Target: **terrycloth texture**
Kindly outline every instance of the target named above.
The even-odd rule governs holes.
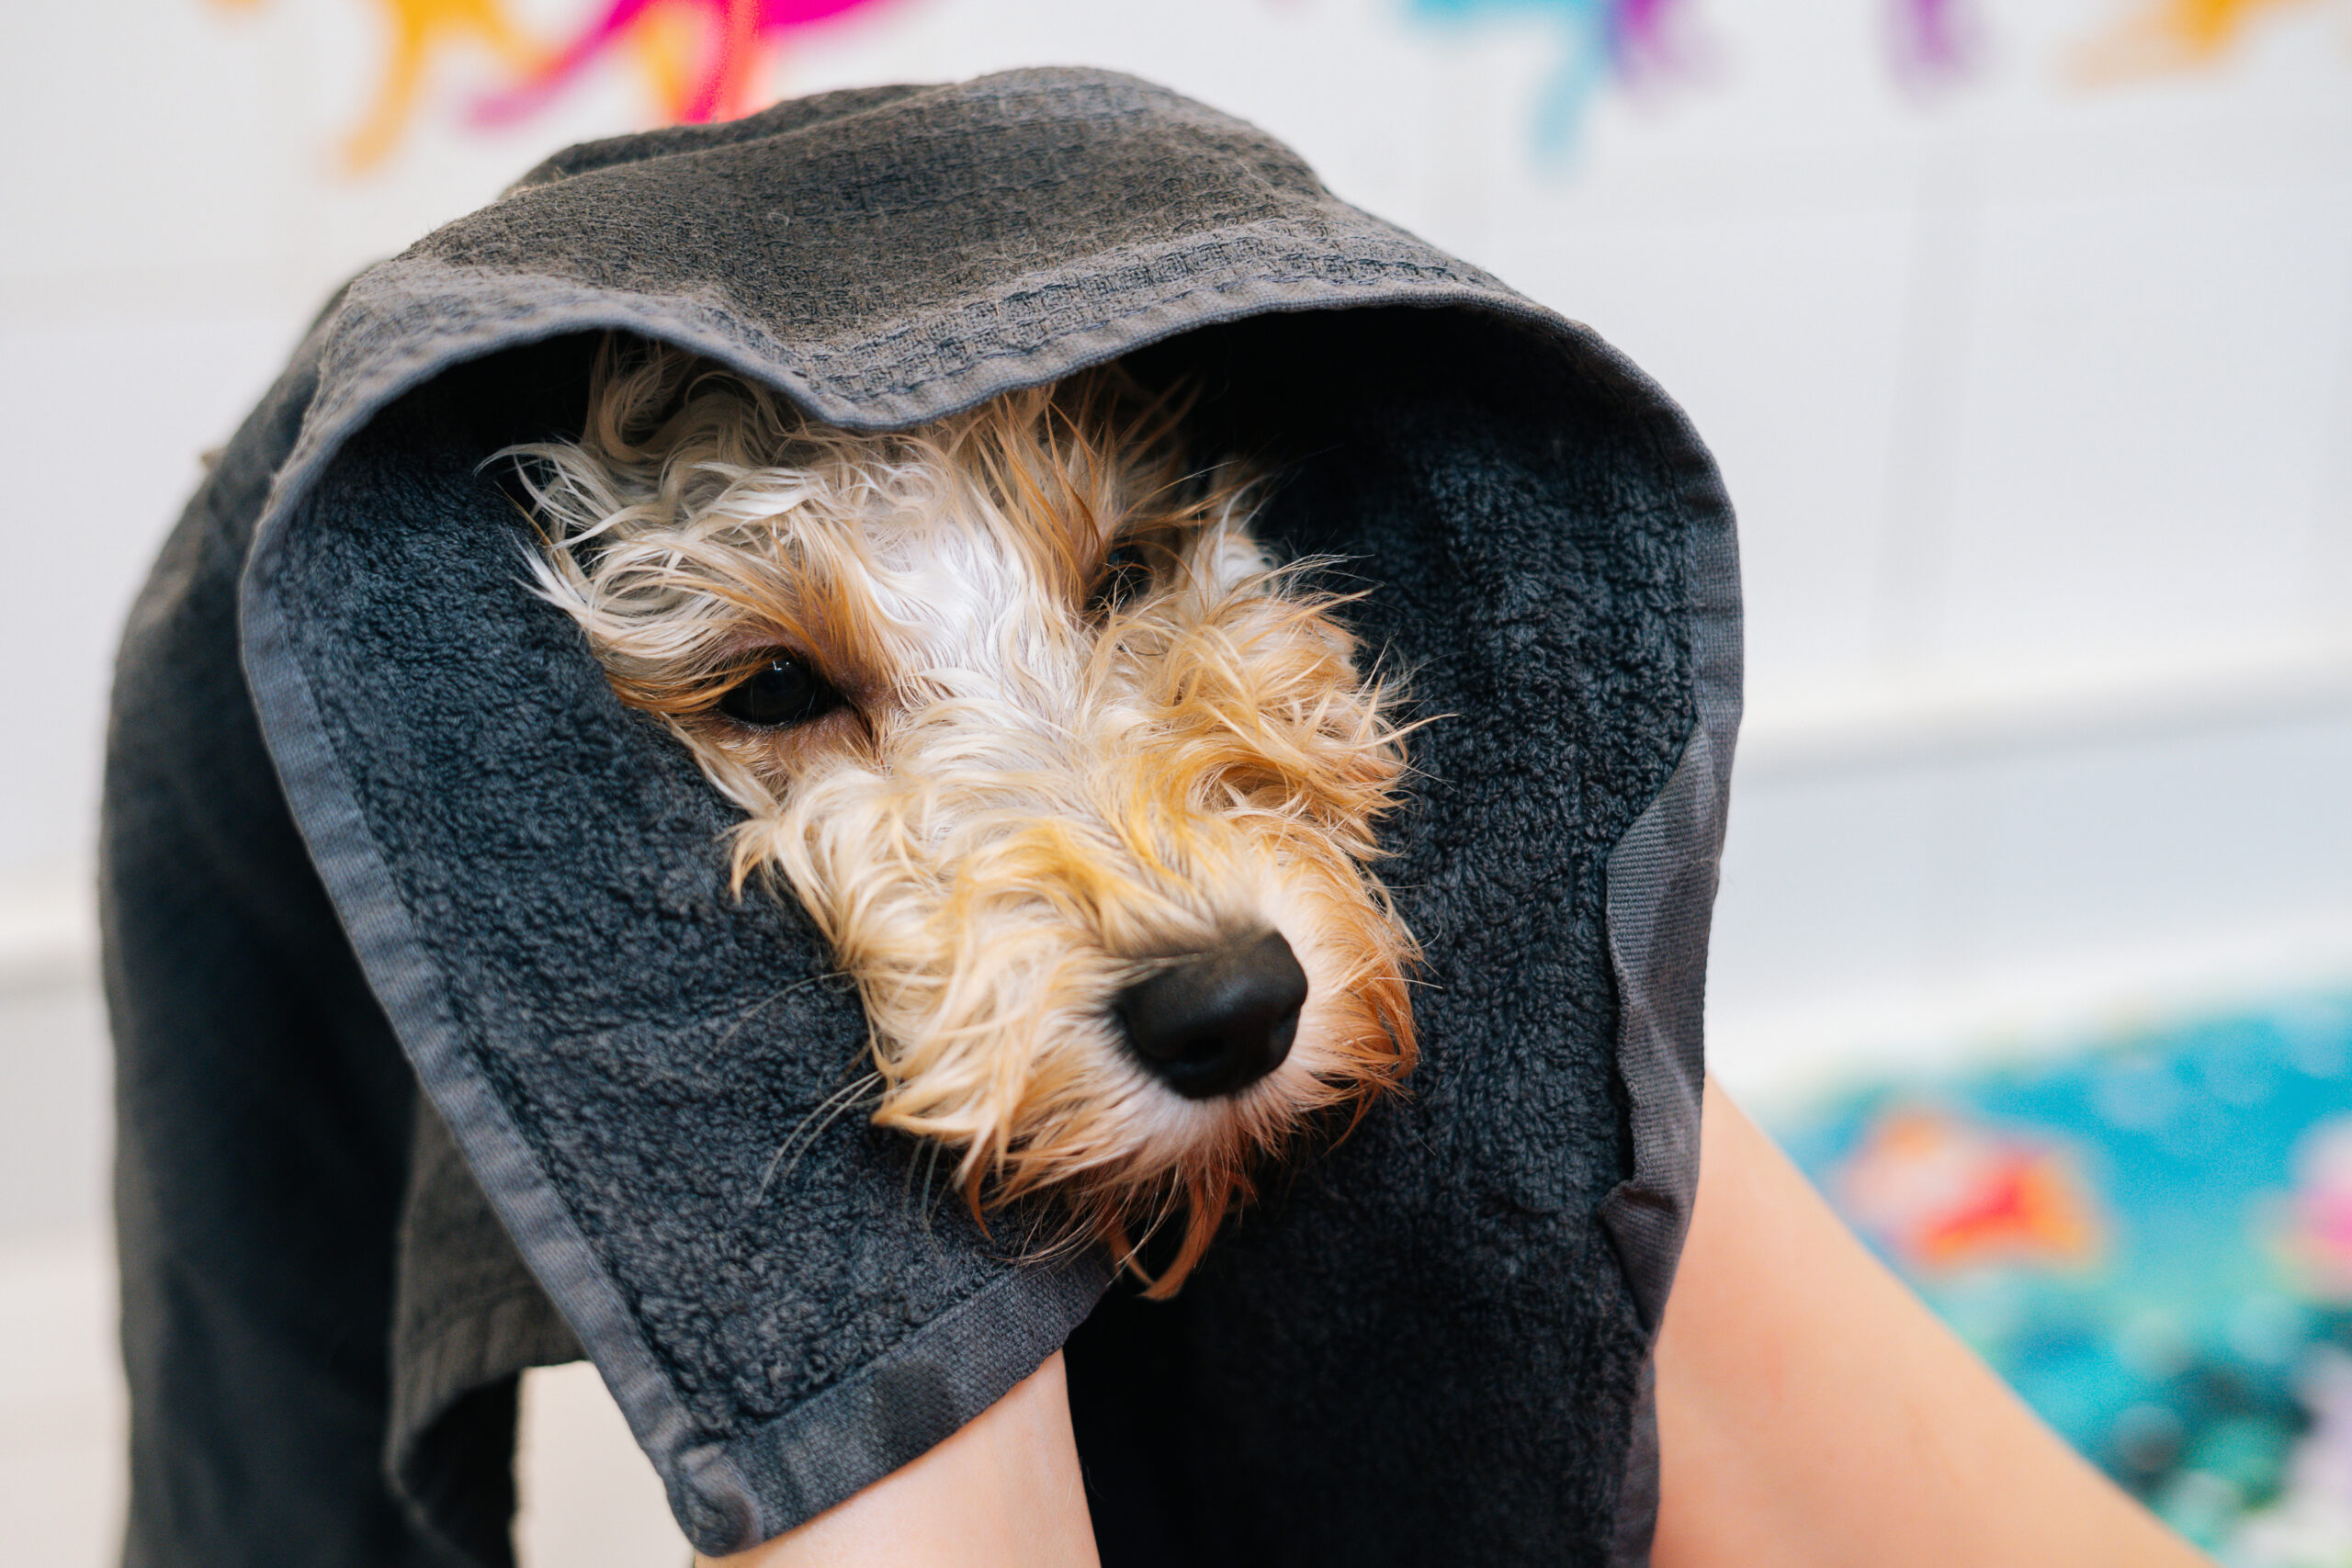
[[[272,1568],[294,1562],[422,1566],[448,1562],[415,1531],[379,1474],[389,1406],[390,1297],[414,1084],[307,861],[270,768],[237,660],[236,580],[274,466],[290,446],[311,381],[298,367],[232,442],[166,547],[128,626],[112,711],[101,866],[106,980],[118,1051],[117,1227],[123,1266],[122,1346],[132,1392],[129,1568]]]
[[[1071,1345],[1082,1438],[1117,1436],[1136,1460],[1124,1478],[1180,1476],[1124,1496],[1104,1529],[1141,1517],[1147,1535],[1183,1543],[1173,1562],[1609,1562],[1647,1348],[1681,1229],[1634,1234],[1602,1221],[1660,1209],[1679,1152],[1681,1216],[1695,1176],[1696,1113],[1634,1146],[1626,1113],[1698,1078],[1696,1001],[1721,818],[1692,819],[1691,796],[1716,803],[1729,738],[1683,747],[1700,706],[1718,704],[1736,631],[1709,618],[1731,581],[1693,547],[1729,544],[1714,477],[1620,361],[1559,352],[1504,323],[1415,315],[1390,321],[1329,316],[1232,332],[1237,431],[1281,424],[1297,461],[1269,521],[1292,547],[1346,555],[1374,589],[1355,623],[1410,676],[1419,706],[1443,716],[1414,738],[1419,799],[1386,840],[1396,855],[1384,868],[1430,960],[1415,1006],[1429,1047],[1412,1090],[1231,1231],[1182,1296],[1168,1307],[1114,1297]],[[1676,974],[1638,957],[1620,971],[1643,1016],[1681,1006],[1681,1057],[1663,1065],[1634,1047],[1643,1081],[1622,1075],[1610,949],[1621,904],[1681,917]],[[1645,1561],[1654,1491],[1621,1519],[1627,1561]],[[1611,850],[1657,837],[1675,843],[1669,864],[1616,865]],[[1699,766],[1659,793],[1678,757]],[[1627,1180],[1645,1158],[1655,1193]]]
[[[398,1489],[414,1503],[421,1523],[471,1562],[503,1562],[512,1556],[508,1535],[516,1500],[508,1459],[514,1446],[518,1371],[582,1359],[585,1352],[542,1292],[469,1174],[444,1121],[431,1106],[421,1104],[415,1112],[408,1185],[401,1220],[391,1337],[391,1404],[383,1453]]]
[[[842,424],[900,426],[1139,348],[1147,374],[1193,373],[1225,438],[1284,471],[1262,528],[1284,551],[1333,551],[1369,596],[1350,614],[1437,719],[1413,741],[1419,784],[1383,870],[1430,956],[1414,1086],[1236,1224],[1173,1305],[1113,1297],[1072,1345],[1073,1398],[1108,1562],[1641,1562],[1656,1494],[1642,1380],[1695,1178],[1698,991],[1737,701],[1736,600],[1728,511],[1702,448],[1658,391],[1588,333],[1326,194],[1296,158],[1250,128],[1127,77],[1040,70],[960,85],[827,95],[740,121],[579,148],[350,288],[190,509],[126,639],[108,792],[109,973],[122,1030],[128,1329],[143,1443],[134,1480],[132,1561],[496,1562],[513,1371],[569,1347],[500,1246],[501,1228],[612,1387],[697,1547],[732,1551],[787,1529],[933,1445],[1032,1370],[1094,1305],[1102,1260],[1028,1267],[924,1192],[908,1145],[842,1117],[772,1176],[771,1156],[854,1068],[864,1023],[797,910],[726,894],[718,840],[729,812],[666,735],[617,706],[569,623],[522,588],[523,525],[478,463],[503,444],[577,428],[593,331],[628,328],[714,354]],[[275,1541],[247,1441],[316,1445],[318,1550]],[[204,1347],[256,1332],[273,1346],[253,1435],[203,1415],[246,1365]],[[500,1224],[409,1100],[420,1080]],[[334,1268],[317,1322],[269,1294]],[[302,1392],[346,1362],[346,1398],[312,1415]],[[266,1234],[289,1214],[331,1238],[308,1254]],[[239,629],[259,735],[227,662]],[[360,1480],[372,1440],[397,1486]]]

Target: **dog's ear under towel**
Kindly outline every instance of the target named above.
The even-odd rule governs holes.
[[[104,897],[123,1119],[119,1187],[134,1423],[131,1562],[504,1562],[514,1374],[583,1352],[598,1365],[699,1550],[737,1551],[794,1527],[937,1443],[1069,1341],[1074,1415],[1105,1562],[1642,1562],[1657,1497],[1647,1363],[1695,1186],[1705,942],[1738,705],[1739,617],[1731,514],[1708,457],[1666,397],[1590,333],[1336,198],[1262,132],[1144,83],[1101,72],[1037,69],[957,85],[824,94],[750,118],[578,147],[345,289],[206,481],[142,596],[124,644],[110,745]],[[1269,1170],[1172,1302],[1142,1301],[1095,1250],[1036,1250],[1018,1207],[976,1223],[914,1143],[859,1113],[869,1020],[798,905],[730,886],[729,836],[742,818],[672,729],[621,703],[573,621],[532,589],[533,527],[491,455],[580,434],[597,350],[617,333],[674,344],[845,431],[907,431],[1122,357],[1139,386],[1191,388],[1193,437],[1272,476],[1251,526],[1274,560],[1305,561],[1360,648],[1408,683],[1415,730],[1402,807],[1382,820],[1378,875],[1418,945],[1413,1075],[1338,1139]]]

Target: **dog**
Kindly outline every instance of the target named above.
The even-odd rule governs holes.
[[[1063,1237],[1098,1239],[1158,1297],[1181,1285],[1267,1158],[1399,1087],[1416,1057],[1408,979],[1418,951],[1376,870],[1379,829],[1407,778],[1402,698],[1339,619],[1350,600],[1309,586],[1317,560],[1277,564],[1250,531],[1269,479],[1241,461],[1196,459],[1182,392],[1152,391],[1118,366],[1084,371],[901,433],[858,434],[815,422],[777,392],[681,350],[616,336],[599,350],[580,436],[505,449],[537,536],[530,585],[575,621],[619,701],[662,722],[743,817],[731,837],[734,887],[763,879],[797,898],[864,999],[878,1123],[940,1145],[975,1215],[1035,1193],[1060,1202]],[[1148,1270],[1137,1248],[1165,1226],[1168,1237]]]

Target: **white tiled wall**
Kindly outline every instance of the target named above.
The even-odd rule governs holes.
[[[1980,0],[1989,51],[1976,75],[1922,95],[1883,68],[1884,0],[1686,0],[1686,74],[1600,96],[1573,146],[1537,149],[1530,130],[1563,38],[1537,6],[1450,28],[1408,19],[1402,0],[888,0],[795,41],[776,83],[790,91],[1066,60],[1137,71],[1251,118],[1300,146],[1339,192],[1417,229],[1611,337],[1681,399],[1720,457],[1743,518],[1753,718],[1737,783],[1710,1010],[1720,1065],[1759,1092],[1887,1051],[2038,1028],[2074,1010],[2352,963],[2352,0],[2260,8],[2246,47],[2218,71],[2090,92],[2067,69],[2084,39],[2154,0]],[[101,1203],[105,1082],[84,901],[54,892],[86,874],[107,663],[121,611],[198,464],[256,396],[320,299],[349,272],[477,203],[555,145],[641,123],[646,94],[617,63],[534,120],[490,133],[462,114],[495,73],[479,55],[443,59],[413,135],[382,169],[346,178],[335,152],[371,86],[381,9],[362,0],[125,0],[107,7],[14,5],[0,66],[0,556],[14,574],[0,633],[0,1314],[19,1280],[70,1280]],[[540,37],[584,15],[585,0],[513,0],[507,9]],[[0,1450],[0,1516],[49,1486]]]

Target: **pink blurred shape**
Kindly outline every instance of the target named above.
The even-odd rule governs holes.
[[[509,89],[478,105],[474,117],[482,123],[503,123],[523,116],[550,99],[591,63],[632,35],[662,10],[701,13],[702,60],[678,96],[665,107],[673,121],[695,123],[729,118],[746,111],[757,68],[771,47],[792,32],[875,3],[879,0],[615,0],[544,64]]]
[[[2352,1302],[2352,1116],[2343,1116],[2320,1123],[2304,1135],[2295,1155],[2296,1189],[2293,1200],[2290,1250],[2301,1265],[2310,1289],[2324,1299]]]
[[[1677,14],[1689,9],[1684,0],[1615,0],[1610,19],[1611,60],[1621,79],[1632,79],[1654,73],[1670,72],[1683,62],[1673,30]]]
[[[1889,23],[1892,61],[1897,77],[1915,86],[1932,86],[1950,83],[1968,73],[1979,62],[1981,33],[1979,20],[1968,0],[1890,0]]]

